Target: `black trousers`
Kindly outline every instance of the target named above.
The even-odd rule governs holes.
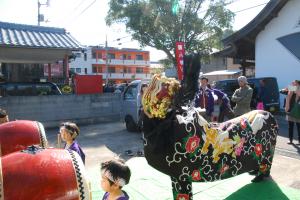
[[[220,112],[218,118],[218,122],[224,122],[224,118],[227,117],[227,120],[229,120],[233,118],[234,118],[234,114],[232,110],[222,104],[220,107]]]
[[[298,134],[298,140],[300,144],[300,123],[292,122],[293,121],[288,121],[288,124],[289,138],[292,143],[293,137],[293,133],[294,125],[295,123],[297,128]]]

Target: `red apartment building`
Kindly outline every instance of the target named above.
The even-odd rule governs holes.
[[[124,48],[120,49],[111,47],[106,48],[104,47],[88,47],[83,55],[78,55],[74,62],[70,63],[70,69],[79,74],[99,74],[103,75],[103,79],[115,84],[127,82],[134,80],[141,79],[151,79],[150,68],[150,60],[149,51],[144,51],[136,49]]]

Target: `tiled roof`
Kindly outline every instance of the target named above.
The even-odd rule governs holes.
[[[70,49],[81,49],[82,47],[77,40],[73,38],[65,29],[48,27],[27,25],[10,23],[0,22],[0,46],[31,48],[47,48]]]
[[[238,58],[242,58],[251,60],[255,60],[255,43],[256,37],[265,27],[273,18],[277,17],[280,11],[286,4],[290,0],[270,0],[267,4],[255,18],[251,20],[248,24],[238,31],[227,37],[222,40],[225,47],[219,54],[220,55]]]

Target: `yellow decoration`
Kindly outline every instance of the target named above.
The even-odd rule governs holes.
[[[168,78],[164,76],[157,74],[152,78],[152,79],[143,96],[142,101],[143,109],[145,114],[150,118],[157,118],[164,119],[166,116],[167,112],[170,107],[172,100],[175,94],[179,89],[180,88],[180,84],[176,79],[172,78]]]
[[[206,132],[206,137],[205,142],[201,150],[202,154],[207,154],[209,145],[212,145],[213,149],[213,155],[212,155],[214,164],[215,163],[218,162],[220,158],[219,155],[223,153],[230,154],[234,153],[233,152],[233,147],[236,142],[228,137],[228,133],[226,132],[220,133],[219,135],[219,130],[214,128],[211,128],[206,125],[204,127],[205,134]],[[235,156],[235,153],[234,155],[231,156]]]
[[[64,94],[71,94],[72,92],[72,87],[71,87],[68,85],[64,85],[61,90]]]

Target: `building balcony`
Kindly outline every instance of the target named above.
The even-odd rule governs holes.
[[[139,66],[143,65],[144,66],[150,66],[150,61],[140,60],[128,60],[112,59],[108,59],[108,64],[111,65],[122,65],[126,66],[130,65],[135,66]],[[92,59],[92,64],[101,64],[105,65],[106,63],[106,61],[102,59],[98,59],[98,62],[96,62],[96,59]]]
[[[108,73],[107,75],[109,80],[110,79],[135,79],[150,80],[152,76],[151,74],[137,73],[136,74],[130,73]],[[97,73],[101,75],[102,75],[103,79],[106,79],[106,73]]]

